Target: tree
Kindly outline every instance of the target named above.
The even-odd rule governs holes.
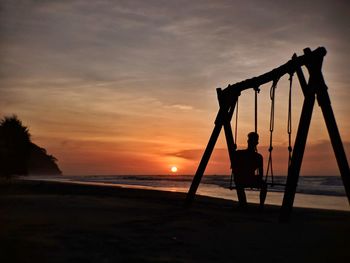
[[[62,173],[57,164],[57,160],[54,156],[47,154],[47,151],[43,148],[40,147],[33,143],[31,143],[31,147],[28,164],[28,170],[30,174],[47,175],[57,175]]]
[[[0,122],[0,144],[1,148],[0,171],[0,175],[7,177],[14,174],[23,175],[28,174],[27,165],[27,160],[29,155],[31,139],[30,141],[30,134],[28,128],[23,125],[16,115],[8,117],[4,117]]]
[[[62,174],[56,162],[58,160],[53,156],[47,154],[46,150],[31,142],[31,136],[27,127],[23,125],[16,115],[5,117],[0,121],[0,176],[5,177],[9,177],[12,175],[42,174]]]

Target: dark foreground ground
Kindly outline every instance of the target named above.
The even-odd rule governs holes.
[[[268,207],[262,212],[252,205],[245,211],[240,211],[235,203],[231,201],[202,197],[198,197],[190,209],[183,208],[184,194],[108,187],[76,185],[60,183],[14,181],[10,183],[0,183],[0,262],[223,262],[350,262],[350,213],[307,209],[294,209],[292,220],[289,224],[278,224],[278,207]]]

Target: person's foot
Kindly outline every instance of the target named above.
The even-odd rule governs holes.
[[[263,211],[264,209],[264,204],[259,204],[259,211]]]

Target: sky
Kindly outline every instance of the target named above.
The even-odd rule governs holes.
[[[213,128],[218,106],[215,89],[265,73],[287,62],[293,54],[303,55],[303,48],[324,46],[328,52],[324,60],[323,72],[342,139],[348,156],[350,152],[350,96],[348,91],[350,80],[350,3],[344,0],[294,1],[226,1],[222,0],[166,1],[157,0],[145,1],[100,1],[78,0],[66,1],[26,0],[1,0],[0,5],[0,117],[16,114],[30,130],[33,142],[44,148],[58,159],[58,164],[65,174],[169,174],[172,166],[178,167],[178,174],[194,174]],[[321,112],[316,102],[301,172],[302,175],[322,175],[339,174]],[[289,76],[284,76],[279,82],[276,91],[276,109],[273,158],[275,174],[286,174],[288,161],[287,110]],[[264,157],[266,166],[269,135],[270,83],[261,87],[258,104],[258,131],[260,135],[259,151]],[[239,102],[238,148],[246,148],[246,134],[254,129],[254,93],[249,90],[241,94]],[[230,174],[230,166],[224,137],[222,133],[206,170],[206,174]],[[295,137],[303,99],[298,80],[293,78],[293,142]]]

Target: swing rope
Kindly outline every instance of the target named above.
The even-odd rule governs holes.
[[[239,106],[238,108],[239,104],[239,99],[237,96],[236,109],[235,124],[235,138],[234,136],[235,142],[235,150],[237,149],[238,131],[238,112]]]
[[[292,104],[292,87],[293,77],[293,73],[294,72],[290,73],[289,82],[290,82],[289,89],[288,109],[288,122],[287,126],[288,138],[288,151],[289,153],[288,166],[291,164],[292,154],[291,138],[292,132],[292,108],[291,110]]]
[[[255,95],[255,133],[257,133],[258,127],[258,94],[260,91],[259,87],[254,87]]]
[[[273,82],[271,87],[270,90],[271,107],[270,114],[270,128],[269,126],[270,136],[269,147],[268,149],[269,153],[267,169],[266,171],[265,182],[267,182],[269,174],[271,175],[271,186],[275,185],[274,184],[273,166],[272,163],[272,155],[273,145],[272,147],[273,139],[274,123],[275,103],[275,91],[279,79],[275,79]]]
[[[236,107],[235,120],[235,125],[234,140],[235,144],[234,142],[234,151],[236,151],[237,147],[238,131],[238,112],[239,106],[238,108],[239,104],[239,97],[237,97]],[[229,189],[232,190],[233,190],[234,186],[233,188],[233,178],[234,176],[232,171],[231,170],[230,185]]]

